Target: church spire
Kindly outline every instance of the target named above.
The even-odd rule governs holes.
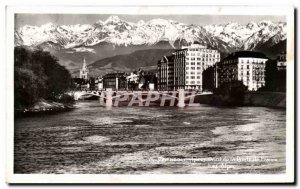
[[[80,78],[84,79],[88,79],[88,69],[86,63],[85,56],[83,59],[83,65],[81,70],[80,68]]]
[[[86,63],[85,56],[83,60],[83,65],[82,69],[86,69],[87,68]]]

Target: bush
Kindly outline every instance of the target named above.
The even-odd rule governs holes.
[[[223,105],[238,106],[243,105],[245,92],[247,91],[247,87],[240,81],[232,81],[230,82],[221,84],[219,88],[215,89],[214,90],[214,94],[218,102],[216,103]]]

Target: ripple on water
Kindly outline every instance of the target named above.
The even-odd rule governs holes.
[[[126,119],[126,117],[122,118],[118,117],[120,118],[104,117],[100,117],[98,118],[97,118],[93,120],[92,121],[93,124],[100,125],[109,125],[123,123],[129,123],[134,122],[127,117]]]
[[[102,136],[97,135],[93,135],[93,136],[84,137],[83,140],[86,141],[90,143],[102,143],[106,141],[110,140],[110,138]]]

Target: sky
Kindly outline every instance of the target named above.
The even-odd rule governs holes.
[[[158,18],[164,19],[168,19],[173,20],[187,24],[201,25],[216,24],[226,24],[230,22],[236,22],[240,24],[246,24],[250,22],[258,22],[263,20],[267,20],[275,22],[286,21],[284,16],[269,16],[267,15],[263,16],[229,15],[122,15],[114,14],[114,16],[118,16],[120,19],[131,22],[137,22],[141,20],[147,21]],[[25,25],[32,25],[39,26],[51,22],[60,25],[88,24],[92,24],[100,20],[105,21],[108,17],[113,15],[95,14],[15,14],[15,27],[17,28],[21,27]]]

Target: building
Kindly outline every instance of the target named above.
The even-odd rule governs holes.
[[[189,46],[183,46],[182,49],[175,51],[172,55],[167,57],[163,57],[158,63],[158,72],[159,88],[164,89],[172,90],[181,89],[193,89],[202,90],[203,81],[202,76],[202,72],[207,68],[214,65],[216,62],[220,61],[220,54],[217,50],[209,49],[205,46],[198,44],[193,44]]]
[[[217,66],[215,66],[219,63],[217,63],[214,65],[209,67],[202,72],[203,84],[203,91],[210,92],[211,92],[216,88],[218,87],[217,78]]]
[[[160,60],[158,62],[158,89],[161,90],[173,90],[174,88],[174,55],[170,55],[172,56],[165,56]]]
[[[103,76],[103,86],[105,89],[110,88],[112,88],[114,90],[125,90],[127,89],[127,85],[126,74],[123,72],[118,72],[116,73],[109,73]]]
[[[138,89],[141,90],[152,90],[157,89],[157,77],[156,73],[143,71],[144,70],[140,70],[138,73]]]
[[[88,79],[88,70],[85,59],[84,57],[83,61],[83,65],[81,70],[80,68],[80,78],[82,79],[86,79],[84,80]]]
[[[217,74],[217,85],[221,85],[225,83],[230,83],[237,80],[242,81],[244,85],[248,87],[248,90],[255,91],[261,87],[265,85],[265,69],[266,63],[268,59],[264,54],[256,52],[246,51],[240,51],[231,54],[218,63],[216,64]]]
[[[104,87],[103,86],[103,78],[102,77],[98,77],[98,79],[97,77],[95,81],[96,89],[100,91],[101,89],[102,91]]]
[[[286,70],[286,52],[282,52],[277,58],[277,69],[280,70]]]
[[[203,80],[202,76],[202,72],[209,67],[214,65],[215,63],[220,61],[220,54],[217,50],[209,49],[206,47],[198,44],[194,44],[190,46],[183,47],[181,48],[186,49],[186,61],[185,84],[185,88],[188,89],[198,89],[202,91]]]
[[[139,77],[136,71],[132,72],[128,75],[126,77],[127,82],[127,86],[128,90],[137,90],[138,88],[139,83],[138,80],[139,82]]]

